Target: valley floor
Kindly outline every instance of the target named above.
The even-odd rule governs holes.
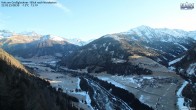
[[[182,79],[178,76],[173,75],[169,76],[159,76],[155,75],[141,76],[136,75],[126,76],[122,76],[112,75],[101,73],[103,74],[91,74],[101,79],[109,82],[119,87],[127,90],[134,94],[140,101],[158,110],[166,110],[168,109],[173,110],[177,109],[176,104],[177,101],[176,92],[181,84],[182,83]]]
[[[122,76],[112,75],[104,73],[91,73],[90,75],[97,77],[102,80],[106,81],[113,84],[118,87],[127,90],[132,93],[142,102],[157,110],[174,110],[178,109],[177,104],[177,97],[176,93],[182,84],[183,82],[182,78],[181,78],[173,72],[169,72],[165,73],[155,73],[151,75],[136,75]],[[51,65],[52,66],[55,66],[56,59],[55,58],[51,59],[51,58],[47,60],[47,58],[43,60],[39,59],[21,59],[22,58],[18,59],[20,60],[27,66],[33,68],[40,77],[46,80],[50,81],[51,85],[57,89],[60,88],[65,92],[73,96],[77,97],[80,101],[80,103],[74,104],[77,106],[86,110],[90,110],[94,108],[90,105],[91,101],[89,94],[81,90],[79,85],[80,79],[72,74],[68,72],[62,72],[51,69]],[[62,68],[60,69],[65,69],[66,71],[66,68]]]

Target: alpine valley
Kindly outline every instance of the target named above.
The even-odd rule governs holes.
[[[15,33],[5,30],[0,31],[0,60],[0,109],[5,110],[16,108],[23,110],[31,109],[36,110],[59,110],[70,110],[74,109],[91,110],[151,110],[188,110],[196,107],[196,31],[186,31],[178,29],[157,28],[153,28],[146,26],[140,26],[125,32],[104,35],[97,39],[86,42],[79,39],[65,39],[67,38],[51,35],[40,35],[35,32]]]

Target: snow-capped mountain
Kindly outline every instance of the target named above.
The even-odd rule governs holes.
[[[19,35],[30,36],[39,36],[39,34],[33,31],[31,32],[23,32],[19,33]]]
[[[72,38],[70,39],[66,39],[67,41],[71,43],[79,46],[83,46],[95,40],[96,39],[92,39],[85,41],[78,38]]]
[[[196,31],[186,31],[178,29],[157,28],[152,28],[147,26],[141,26],[130,30],[127,32],[123,32],[117,35],[120,36],[124,36],[124,39],[131,41],[137,41],[142,42],[142,46],[143,44],[146,48],[150,48],[160,52],[158,53],[168,53],[169,57],[175,58],[176,56],[180,55],[180,53],[184,52],[191,48],[191,46],[195,43],[196,43],[195,37],[196,35]],[[166,56],[166,58],[170,60],[170,58],[167,58]]]
[[[67,41],[65,38],[57,36],[51,35],[41,35],[34,32],[29,32],[17,33],[17,34],[9,32],[10,31],[1,31],[1,33],[3,36],[0,40],[0,47],[1,47],[11,54],[15,56],[25,57],[29,57],[40,56],[50,55],[54,56],[58,54],[58,58],[60,54],[60,56],[66,55],[70,53],[70,51],[74,51],[77,47],[77,46],[68,42]]]
[[[58,41],[66,41],[66,39],[58,36],[50,35],[45,35],[41,37],[40,40],[43,41],[49,40]]]
[[[79,46],[83,46],[89,42],[82,41],[82,40],[78,38],[74,38],[72,39],[67,39],[67,41],[71,43]]]
[[[70,55],[71,56],[66,58],[65,62],[67,62],[66,66],[67,66],[71,68],[90,68],[93,64],[93,68],[97,71],[107,71],[114,70],[110,72],[112,73],[113,72],[130,73],[129,71],[134,66],[130,66],[129,63],[130,61],[133,65],[132,57],[138,56],[153,60],[156,62],[165,66],[168,66],[168,62],[174,60],[178,56],[185,52],[193,46],[196,42],[192,37],[187,36],[191,32],[182,31],[184,30],[170,29],[157,29],[151,28],[147,26],[141,26],[130,30],[126,32],[111,34],[106,35],[101,37],[82,47],[77,51]],[[115,66],[114,63],[116,64],[118,63],[118,66]],[[194,32],[190,35],[194,36]],[[118,62],[124,61],[121,63]],[[122,65],[122,68],[118,68],[121,67]],[[110,67],[107,66],[109,65]],[[124,66],[126,65],[127,67]]]
[[[153,28],[146,26],[140,26],[136,28],[134,28],[126,32],[122,32],[121,34],[128,35],[137,35],[137,37],[135,37],[136,40],[141,39],[146,41],[157,40],[165,42],[175,42],[180,40],[181,39],[189,37],[195,39],[196,41],[195,37],[196,35],[196,31],[186,31],[178,29],[174,29],[162,28]]]

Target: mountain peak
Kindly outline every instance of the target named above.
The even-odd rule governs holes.
[[[47,40],[60,41],[65,41],[65,39],[61,37],[52,35],[48,34],[50,35],[45,35],[41,37],[42,42],[43,41]]]
[[[195,36],[194,38],[196,32],[194,31],[191,32],[182,30],[183,29],[177,29],[161,28],[152,28],[148,26],[142,25],[141,26],[134,28],[126,32],[122,32],[121,34],[132,36],[135,36],[137,40],[138,39],[142,39],[147,41],[156,40],[160,41],[161,40],[165,42],[172,42],[177,39],[180,38],[186,38],[190,37],[191,38],[196,39]]]
[[[19,33],[19,34],[27,36],[38,36],[39,34],[33,31],[29,32],[23,32]]]
[[[136,34],[140,36],[148,36],[148,38],[153,38],[154,34],[152,33],[154,33],[154,29],[148,26],[142,25],[138,27],[132,29],[125,33],[130,34]]]
[[[151,27],[144,25],[140,25],[142,26],[139,26],[135,28],[132,29],[146,30],[153,29]]]

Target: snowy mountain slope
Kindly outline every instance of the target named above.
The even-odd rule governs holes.
[[[143,39],[148,41],[153,40],[159,40],[167,42],[174,42],[179,41],[179,38],[185,38],[189,37],[195,39],[196,33],[196,31],[186,31],[178,29],[174,29],[162,28],[153,28],[146,26],[141,26],[134,28],[126,32],[122,32],[121,34],[133,35],[137,34],[139,38],[142,37]]]
[[[67,66],[74,69],[79,68],[84,68],[88,67],[89,69],[87,70],[92,71],[107,71],[111,73],[113,72],[122,71],[125,73],[132,74],[129,72],[132,71],[131,67],[132,68],[138,68],[139,70],[139,67],[136,67],[130,64],[129,65],[128,59],[127,59],[130,54],[136,52],[139,54],[146,54],[144,55],[151,54],[157,54],[152,52],[152,53],[147,51],[145,48],[141,48],[140,46],[135,44],[134,48],[133,48],[127,44],[127,46],[123,46],[120,42],[113,39],[109,37],[104,37],[103,35],[103,37],[92,42],[82,47],[77,51],[73,52],[70,56],[65,57],[63,61],[61,62],[63,63]],[[127,67],[125,66],[118,66],[119,65],[127,65]],[[126,71],[125,69],[122,68],[127,68],[127,70],[131,70],[129,71]],[[129,53],[126,49],[129,49],[130,51]],[[116,65],[120,68],[115,68]],[[120,61],[123,61],[121,64]],[[143,70],[141,71],[145,71],[147,70]],[[123,43],[126,44],[126,42]],[[143,53],[142,51],[143,49]],[[115,58],[115,62],[114,60]]]
[[[186,51],[192,47],[196,42],[196,40],[194,40],[196,35],[196,31],[187,31],[176,29],[158,28],[153,28],[146,26],[141,26],[130,30],[126,32],[121,32],[123,33],[118,34],[118,36],[123,36],[125,40],[141,42],[143,46],[144,46],[147,48],[152,49],[158,52],[163,55],[162,61],[163,60],[170,61],[173,59],[174,59],[182,53]]]
[[[74,38],[72,39],[67,39],[67,41],[73,44],[77,45],[82,46],[88,43],[89,42],[82,41],[82,40],[78,38]]]
[[[93,40],[85,41],[80,40],[82,39],[75,38],[69,39],[62,37],[49,34],[47,35],[42,35],[37,33],[33,31],[31,32],[25,31],[20,33],[16,33],[6,30],[0,30],[0,39],[4,38],[4,40],[8,39],[8,38],[12,39],[12,37],[17,36],[21,36],[23,40],[24,39],[32,39],[32,37],[37,38],[39,37],[40,38],[35,40],[38,40],[43,41],[47,40],[51,40],[59,42],[62,41],[66,41],[73,44],[81,46],[86,44],[92,41]],[[21,40],[20,38],[17,40]]]
[[[123,61],[123,63],[116,63],[114,64],[123,65],[128,65],[127,62],[129,62],[129,57],[134,55],[139,56],[144,56],[153,60],[160,64],[165,65],[163,66],[168,66],[168,62],[172,61],[192,47],[196,42],[193,38],[189,37],[186,36],[188,32],[182,30],[172,29],[156,29],[145,26],[140,26],[129,31],[120,33],[110,34],[105,35],[80,48],[80,50],[73,52],[71,55],[64,58],[64,62],[68,62],[65,65],[71,68],[84,68],[93,66],[93,67],[96,71],[97,69],[103,71],[109,71],[107,65],[111,66],[114,62],[113,59],[118,59],[118,61]],[[115,68],[111,67],[112,69],[117,71],[122,69],[123,68],[116,70]],[[130,63],[132,62],[131,60]],[[130,67],[125,67],[128,68]]]
[[[66,41],[66,39],[58,36],[50,35],[45,35],[41,37],[40,40],[43,41],[49,40],[58,41]]]

